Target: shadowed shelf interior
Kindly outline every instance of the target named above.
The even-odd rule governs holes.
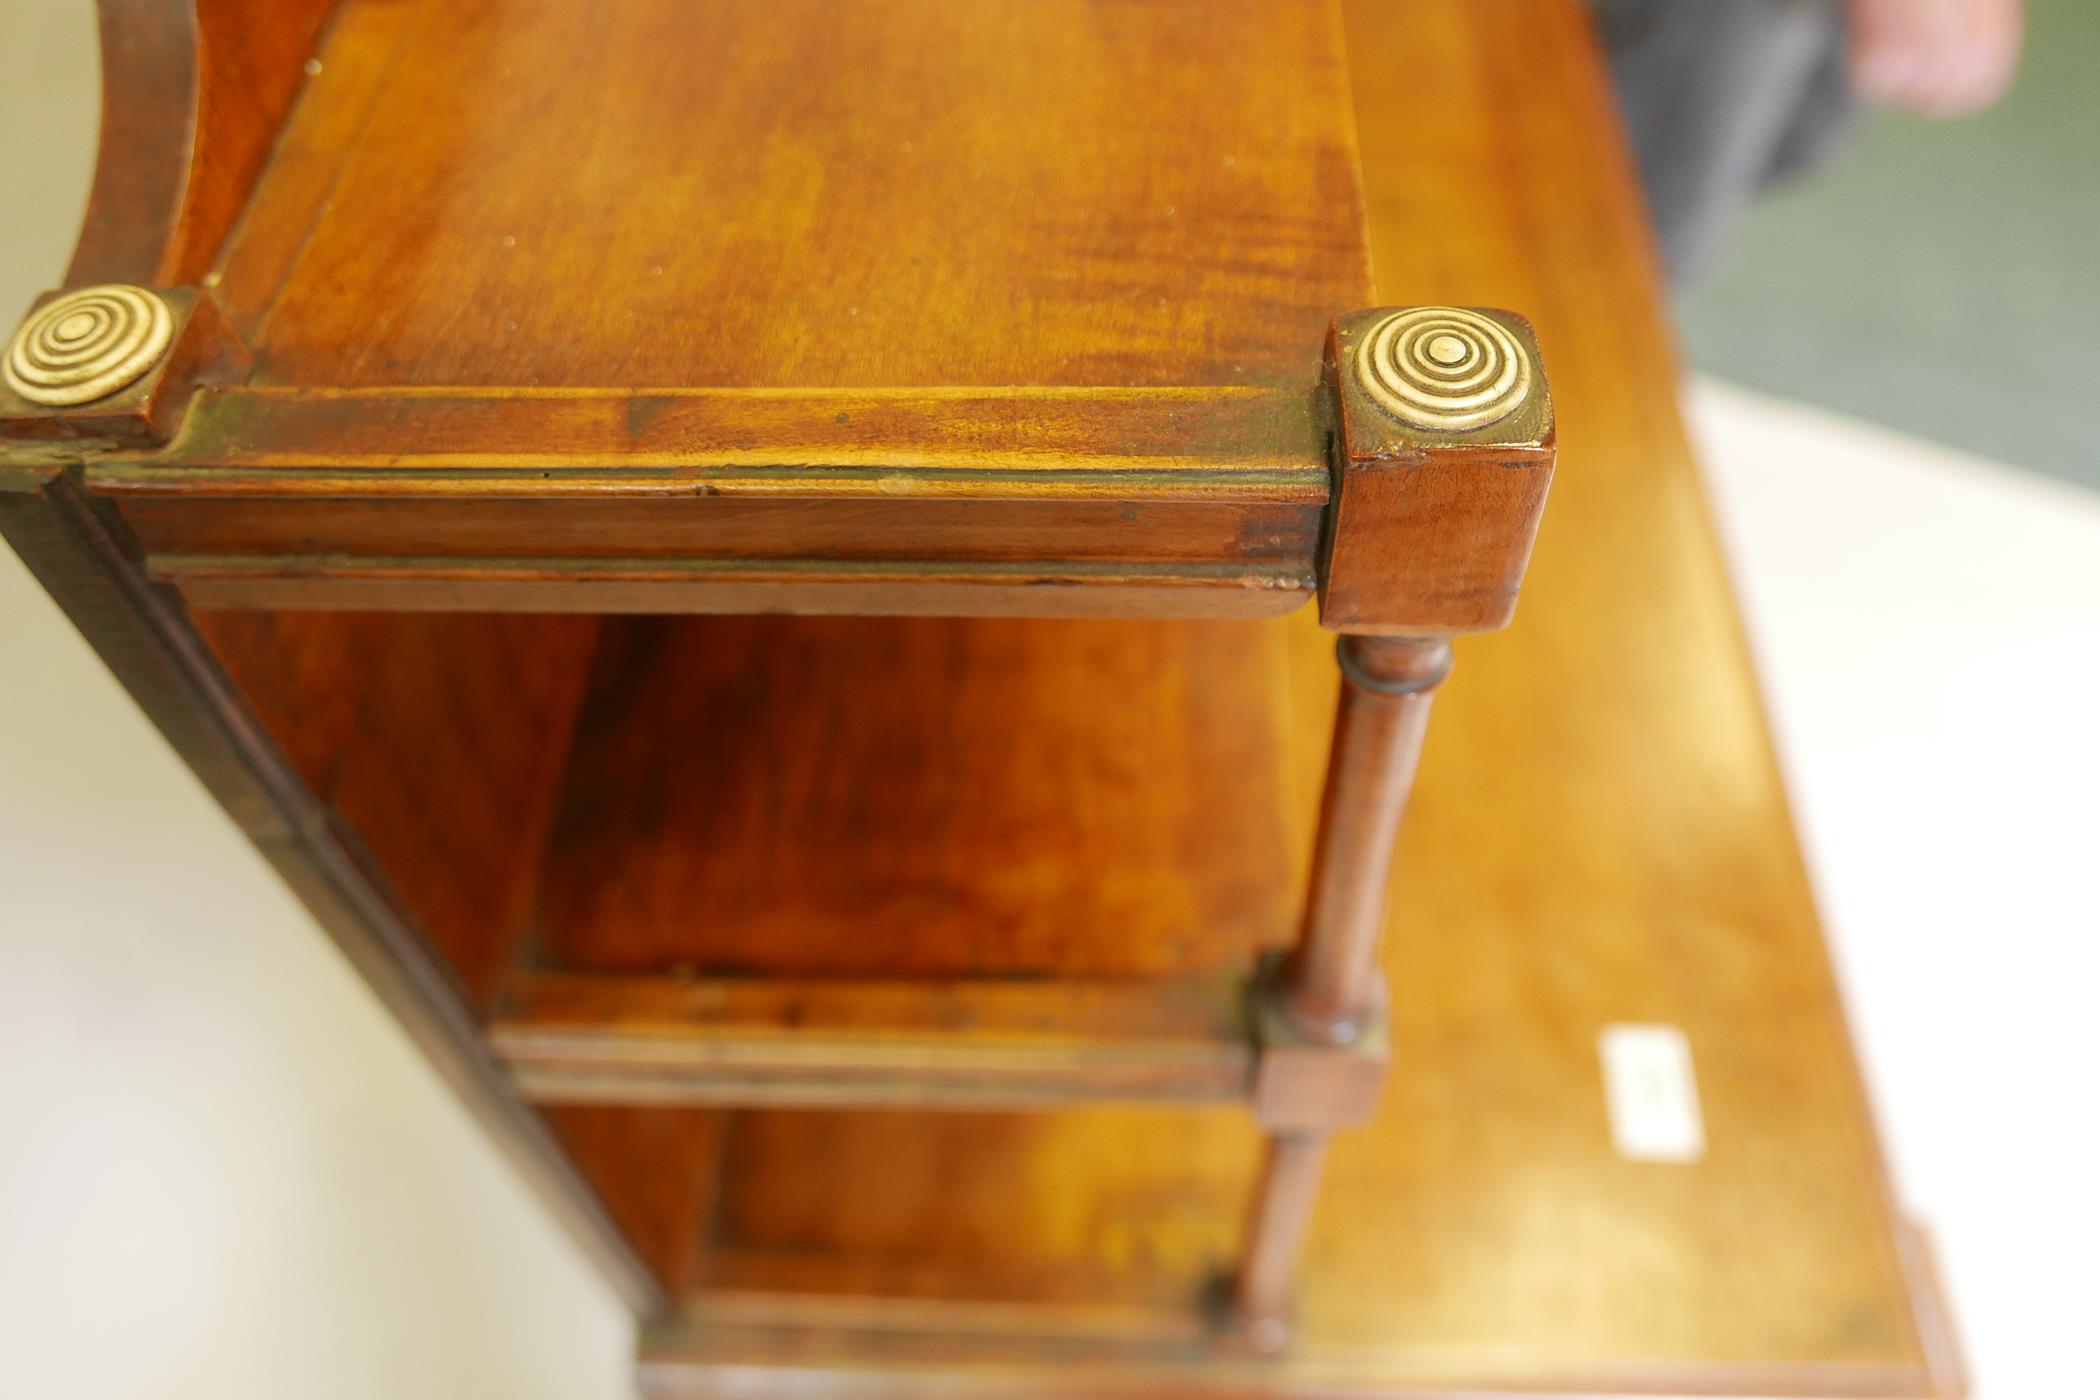
[[[0,527],[646,1325],[639,1374],[651,1396],[1477,1393],[1949,1394],[1961,1384],[1918,1240],[1891,1202],[1729,598],[1682,438],[1650,251],[1584,11],[1571,0],[1239,0],[1170,4],[623,0],[105,0],[103,151],[74,266],[15,339],[0,402]],[[1691,1046],[1707,1149],[1695,1161],[1639,1161],[1614,1149],[1596,1047],[1617,1023],[1674,1026]]]
[[[475,992],[497,1046],[665,1283],[692,1298],[692,1324],[653,1334],[661,1384],[752,1362],[794,1371],[882,1360],[909,1390],[962,1355],[1018,1367],[1045,1353],[1105,1378],[1191,1370],[1236,1389],[1269,1372],[1219,1371],[1198,1306],[1233,1260],[1261,1135],[1241,1109],[1251,1071],[1240,970],[1291,935],[1317,803],[1335,683],[1328,639],[1305,616],[1276,622],[977,621],[338,616],[326,666],[298,658],[257,613],[197,614],[234,676],[288,709],[284,734],[299,753],[297,714],[337,719],[301,763],[411,896],[415,855],[435,853],[424,921]],[[1302,1282],[1300,1333],[1283,1377],[1306,1386],[1642,1384],[1902,1393],[1912,1331],[1902,1238],[1888,1236],[1850,1071],[1815,1046],[1835,1028],[1825,969],[1754,889],[1684,892],[1669,917],[1624,912],[1641,870],[1623,857],[1574,872],[1537,869],[1499,827],[1545,840],[1582,820],[1588,781],[1670,786],[1604,718],[1582,731],[1593,777],[1573,792],[1523,776],[1560,737],[1480,665],[1450,681],[1396,871],[1395,926],[1438,929],[1389,946],[1394,1066],[1378,1118],[1337,1141]],[[1695,1168],[1624,1161],[1611,1150],[1594,1052],[1597,1027],[1628,1018],[1680,1025],[1695,1044],[1712,1150]],[[564,736],[527,775],[403,715],[476,714]],[[505,820],[456,820],[454,830],[517,833],[512,865],[447,844],[415,814],[456,812],[460,785],[488,793]],[[537,679],[459,657],[463,630],[531,637]],[[1194,771],[1220,775],[1209,800],[1165,802]],[[1261,792],[1268,823],[1234,820],[1249,792]],[[290,689],[298,670],[328,679],[328,696]],[[834,685],[773,686],[781,665]],[[469,894],[446,885],[461,870],[492,877]],[[776,919],[808,936],[757,937]],[[1126,1105],[1074,1109],[1075,1094]]]

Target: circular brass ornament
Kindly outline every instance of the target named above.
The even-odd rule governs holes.
[[[1507,329],[1484,315],[1459,308],[1431,307],[1397,311],[1371,327],[1362,337],[1355,354],[1358,378],[1366,393],[1398,419],[1418,427],[1442,431],[1464,431],[1489,425],[1509,415],[1522,403],[1531,386],[1532,370],[1526,351]]]
[[[165,353],[173,337],[173,318],[163,300],[146,289],[122,284],[108,284],[78,289],[55,298],[30,316],[17,332],[0,367],[0,375],[17,395],[36,404],[65,407],[101,399],[135,382]]]

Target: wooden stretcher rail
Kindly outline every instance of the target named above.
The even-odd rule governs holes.
[[[179,434],[161,450],[116,458],[93,474],[96,486],[114,493],[389,495],[451,489],[521,493],[680,495],[705,485],[720,494],[983,496],[1075,492],[1150,499],[1237,498],[1323,504],[1329,492],[1325,431],[1313,386],[788,388],[581,389],[400,386],[369,390],[250,385],[200,389]]]
[[[423,389],[319,391],[265,387],[201,389],[166,447],[100,458],[85,473],[91,490],[115,501],[153,573],[201,605],[234,607],[900,613],[1259,615],[1287,612],[1315,589],[1322,514],[1331,491],[1322,410],[1311,392],[1262,387],[595,390]]]
[[[892,564],[788,560],[741,566],[725,560],[432,560],[334,556],[269,558],[153,555],[146,562],[152,579],[177,586],[187,601],[200,607],[302,610],[577,613],[791,614],[849,616],[1240,618],[1279,616],[1303,604],[1316,587],[1312,571],[1222,566],[1205,570],[1146,565],[1089,568],[1028,562],[980,561],[948,565],[910,559]]]
[[[522,973],[507,984],[488,1037],[526,1095],[544,1102],[831,1107],[898,1105],[984,1109],[1042,1108],[1080,1103],[1244,1101],[1252,1086],[1255,1055],[1241,980],[1221,977],[1100,982],[683,980],[667,978]]]

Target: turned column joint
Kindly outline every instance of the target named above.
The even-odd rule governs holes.
[[[1447,678],[1453,665],[1450,643],[1442,638],[1417,639],[1346,635],[1338,639],[1336,649],[1339,668],[1348,682],[1375,695],[1393,697],[1412,695],[1433,690]]]
[[[1286,1134],[1323,1133],[1363,1122],[1374,1113],[1391,1057],[1384,978],[1372,974],[1357,1000],[1345,1040],[1337,1041],[1328,1022],[1315,1026],[1310,1034],[1291,1009],[1291,988],[1281,959],[1267,963],[1254,983],[1252,1013],[1258,1050],[1251,1104],[1258,1120],[1270,1132]]]

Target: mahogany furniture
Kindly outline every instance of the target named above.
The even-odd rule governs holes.
[[[1734,626],[1676,423],[1649,259],[1586,29],[1562,0],[1236,0],[1223,4],[570,0],[105,0],[103,151],[73,267],[10,342],[0,395],[0,528],[646,1320],[642,1380],[651,1394],[1372,1392],[1596,1388],[1908,1395],[1958,1386],[1910,1233],[1891,1212]],[[1696,1165],[1627,1162],[1610,1151],[1593,1044],[1618,1020],[1677,1024],[1695,1046],[1712,1147]],[[1450,638],[1508,624],[1554,471],[1556,412],[1570,444],[1518,630],[1470,643],[1387,881]]]

